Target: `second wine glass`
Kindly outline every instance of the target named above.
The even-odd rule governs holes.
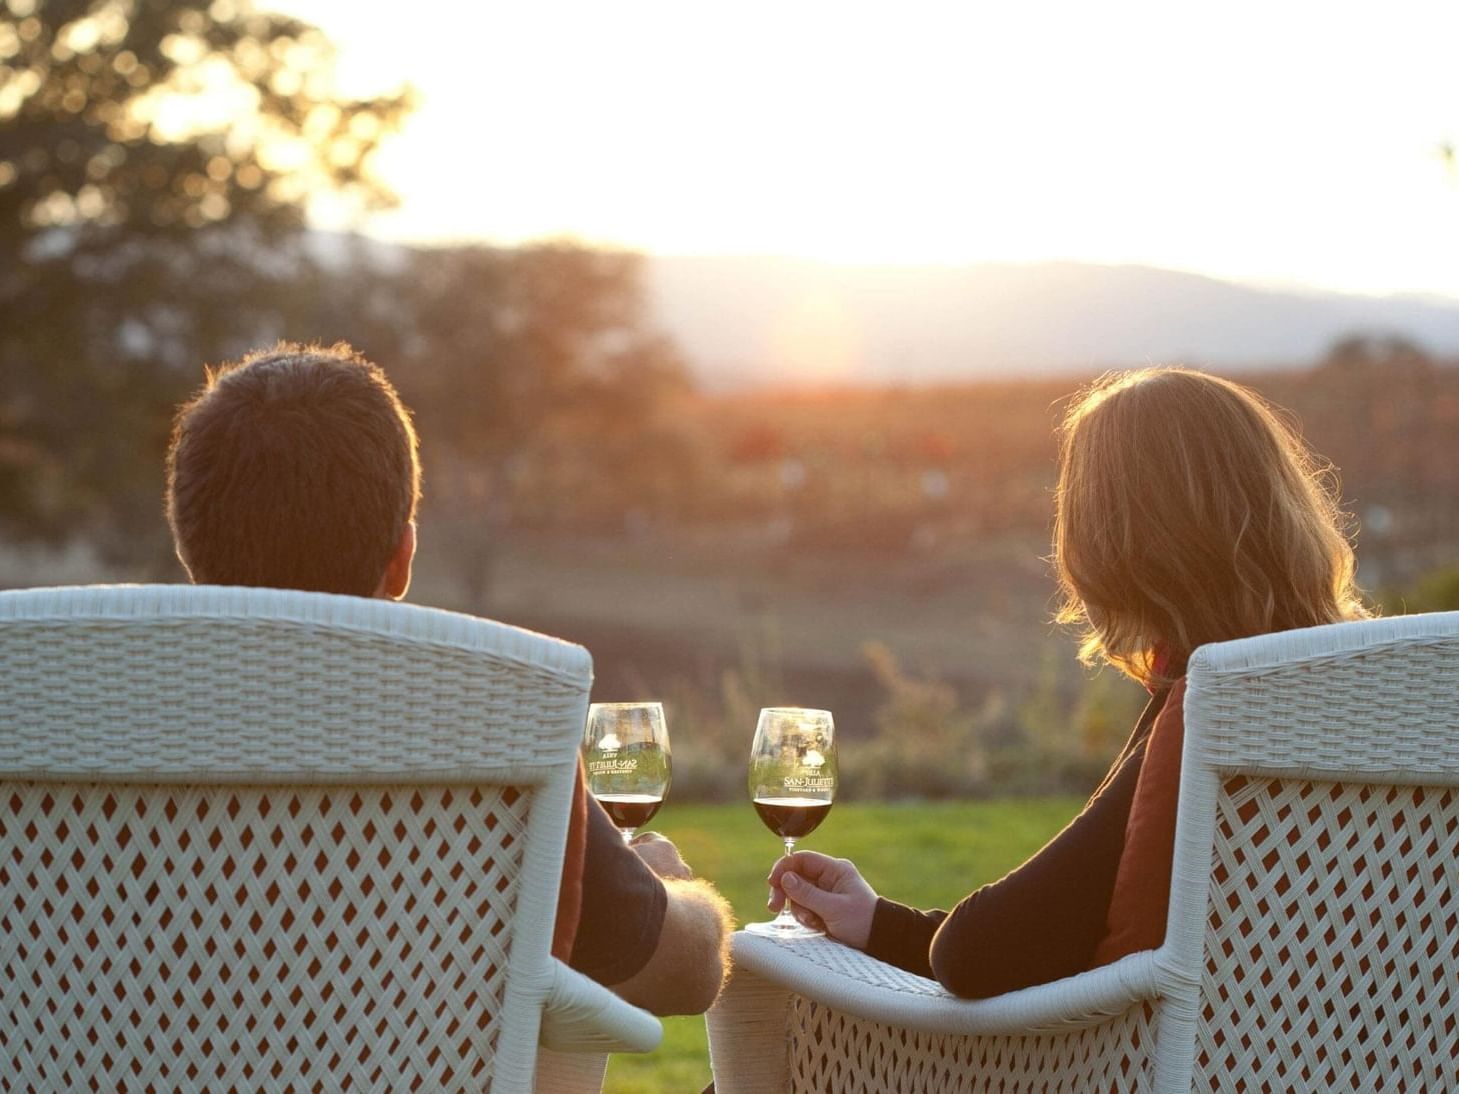
[[[591,703],[582,743],[588,789],[628,840],[657,813],[670,787],[671,759],[668,735],[662,705],[657,702],[633,702],[629,703]]]
[[[748,789],[759,818],[784,841],[785,854],[792,854],[796,841],[812,832],[829,813],[837,787],[837,761],[834,740],[834,723],[830,711],[786,707],[761,710],[750,757]],[[774,921],[746,925],[746,931],[784,940],[822,936],[823,932],[802,925],[793,915],[787,899]]]

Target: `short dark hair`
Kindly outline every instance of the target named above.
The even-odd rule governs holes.
[[[343,343],[328,348],[282,343],[232,364],[208,370],[204,387],[178,411],[167,458],[167,513],[178,555],[195,582],[275,587],[373,596],[417,506],[420,478],[416,436],[409,413],[383,371]]]

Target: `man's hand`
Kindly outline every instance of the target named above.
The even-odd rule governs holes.
[[[649,831],[636,835],[629,845],[659,878],[686,880],[692,879],[694,875],[681,856],[673,842],[656,832]]]
[[[771,889],[767,905],[778,912],[788,896],[795,917],[807,926],[823,930],[832,937],[856,949],[864,949],[868,941],[878,896],[862,877],[852,862],[802,850],[777,861],[768,879]]]

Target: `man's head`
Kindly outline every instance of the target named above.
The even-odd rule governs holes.
[[[167,460],[167,510],[178,556],[195,582],[287,588],[368,596],[402,597],[409,582],[420,474],[416,438],[409,414],[383,372],[343,343],[331,348],[284,343],[208,373],[203,389],[178,412]]]

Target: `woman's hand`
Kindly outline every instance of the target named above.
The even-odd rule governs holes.
[[[768,879],[771,889],[768,906],[777,912],[788,897],[797,920],[809,927],[823,930],[830,936],[856,949],[864,949],[867,943],[878,896],[849,860],[832,858],[819,853],[802,851],[784,857],[777,862]]]

